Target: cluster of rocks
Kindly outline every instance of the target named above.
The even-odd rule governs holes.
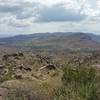
[[[3,60],[8,60],[9,57],[24,57],[24,54],[22,53],[15,53],[11,54],[7,54],[3,55],[2,61]]]
[[[31,56],[27,54],[19,53],[14,53],[12,54],[7,54],[3,55],[2,60],[0,62],[1,63],[0,68],[0,74],[2,77],[6,75],[9,76],[9,73],[12,80],[13,79],[23,79],[27,77],[29,78],[29,77],[33,78],[31,77],[40,78],[38,77],[34,77],[37,75],[40,76],[46,73],[49,73],[49,71],[54,70],[56,70],[56,66],[53,62],[52,64],[52,60],[51,57],[47,56],[37,55],[32,56],[34,55],[32,53]],[[36,75],[35,75],[34,74],[34,67],[33,67],[34,65],[37,70],[35,71]],[[37,67],[38,66],[33,64],[36,62],[37,62],[39,66]],[[20,59],[15,59],[18,57]]]
[[[19,53],[7,54],[3,55],[0,67],[0,75],[5,75],[9,73],[10,72],[12,73],[13,77],[15,77],[17,79],[22,79],[22,76],[28,73],[31,73],[31,75],[34,69],[33,65],[34,66],[35,66],[37,70],[36,73],[41,72],[42,74],[47,73],[49,73],[49,71],[55,70],[60,66],[62,65],[57,65],[54,61],[53,63],[54,59],[53,60],[51,56],[42,55],[38,54],[34,55],[36,54],[27,54],[21,53],[17,52]],[[68,64],[74,64],[75,66],[79,66],[83,64],[91,64],[93,59],[93,62],[95,57],[96,59],[97,55],[96,53],[95,55],[91,55],[81,56],[83,57],[76,55],[77,56],[73,56],[69,57]],[[38,63],[38,68],[37,65],[34,65],[35,62]],[[18,58],[20,59],[15,59]]]
[[[52,57],[48,56],[36,55],[36,58],[38,58],[40,62],[41,63],[45,65],[46,64],[50,64],[52,61]]]

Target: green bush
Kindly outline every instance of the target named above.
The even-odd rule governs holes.
[[[1,76],[0,77],[0,83],[1,83],[5,81],[15,79],[12,77],[12,73],[8,73],[8,74]]]
[[[55,100],[100,100],[99,91],[98,82],[96,70],[92,67],[86,66],[75,67],[67,65],[66,65],[64,69],[63,70],[62,82],[64,84],[56,90],[55,95]]]
[[[96,75],[96,70],[92,67],[87,66],[85,67],[86,66],[74,67],[68,66],[64,68],[63,72],[62,81],[63,81],[65,85],[73,83],[85,85],[90,84],[95,81]]]

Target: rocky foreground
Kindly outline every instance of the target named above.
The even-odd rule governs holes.
[[[81,66],[91,66],[96,69],[99,74],[100,64],[100,56],[99,52],[95,53],[96,52],[88,53],[79,53],[53,54],[49,55],[51,54],[45,53],[35,54],[31,52],[30,53],[20,52],[15,52],[17,53],[3,54],[0,58],[0,100],[21,100],[23,99],[13,99],[14,97],[17,98],[17,94],[20,97],[19,95],[23,95],[21,94],[23,93],[24,96],[29,96],[24,99],[23,100],[47,100],[48,97],[52,100],[50,96],[54,88],[54,90],[62,85],[62,80],[63,71],[65,64],[72,66],[74,67],[72,68],[77,68]],[[66,100],[64,99],[59,99],[62,100]],[[27,90],[24,91],[24,88],[25,89]],[[15,92],[17,91],[18,93]],[[24,94],[23,91],[25,92]],[[50,92],[47,92],[48,91]],[[11,97],[13,98],[10,98]]]

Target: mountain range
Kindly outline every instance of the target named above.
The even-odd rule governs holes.
[[[70,49],[71,50],[76,49],[78,50],[83,49],[81,50],[85,49],[89,49],[89,50],[91,49],[96,50],[100,49],[100,36],[98,35],[90,34],[90,33],[74,32],[57,32],[53,33],[39,33],[27,35],[19,35],[11,37],[5,38],[0,38],[0,45],[5,46],[19,47],[31,48],[37,50],[54,50],[52,51],[66,50]]]

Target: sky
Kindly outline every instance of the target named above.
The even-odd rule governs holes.
[[[51,32],[84,32],[100,34],[100,0],[0,0],[0,35],[8,35],[27,34],[36,33]]]

